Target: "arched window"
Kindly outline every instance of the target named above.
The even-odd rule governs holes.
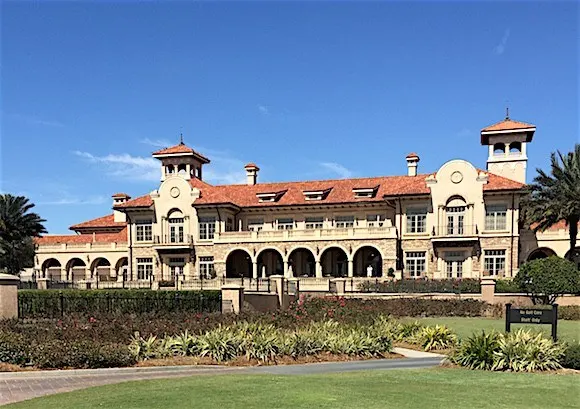
[[[498,156],[506,154],[505,153],[505,144],[503,143],[495,143],[493,147],[494,151],[494,155]]]
[[[169,243],[184,243],[184,218],[183,213],[179,210],[175,209],[170,212],[168,216],[169,232]]]
[[[465,217],[466,205],[465,201],[462,197],[458,196],[452,196],[448,201],[446,207],[447,224],[446,229],[446,235],[464,235],[464,221]]]
[[[509,147],[510,149],[510,154],[520,154],[521,152],[522,147],[521,142],[512,142]]]

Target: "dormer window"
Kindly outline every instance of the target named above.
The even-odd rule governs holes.
[[[379,186],[374,187],[354,188],[353,191],[354,194],[356,199],[365,198],[371,198],[375,197]]]
[[[310,201],[322,200],[326,198],[331,189],[327,189],[321,190],[303,191],[303,192],[305,199],[305,200]]]
[[[269,192],[257,193],[256,195],[260,203],[267,202],[277,202],[282,196],[285,192],[286,191],[282,191],[278,192]]]

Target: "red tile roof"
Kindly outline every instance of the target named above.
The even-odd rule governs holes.
[[[71,226],[70,227],[71,230],[86,230],[104,228],[121,228],[127,225],[125,222],[114,222],[114,214],[109,215],[105,216],[94,219]]]
[[[502,121],[496,123],[485,128],[483,128],[481,132],[491,132],[495,131],[514,130],[522,129],[535,128],[535,125],[523,122],[517,121],[512,120],[507,118]]]
[[[560,220],[549,228],[548,227],[547,231],[568,230],[568,227],[565,220]],[[534,229],[537,225],[537,223],[532,223],[530,227],[530,228]],[[580,228],[580,221],[578,224],[579,230]]]
[[[115,209],[128,208],[147,208],[152,206],[153,205],[153,201],[148,193],[147,195],[141,196],[131,200],[129,200],[123,203],[118,204],[114,206]]]
[[[177,154],[192,154],[196,156],[205,163],[209,163],[210,161],[208,158],[182,143],[168,148],[166,148],[153,152],[152,156],[159,156]]]
[[[405,157],[408,159],[411,158],[415,158],[419,159],[419,156],[415,153],[413,152],[409,154]]]
[[[256,170],[260,170],[258,166],[254,163],[250,163],[246,164],[244,168],[247,169],[253,169],[255,168]]]
[[[128,194],[124,193],[116,193],[112,195],[112,198],[130,198],[130,196]]]
[[[487,173],[488,175],[488,183],[482,186],[484,191],[492,191],[515,190],[519,190],[524,188],[525,184],[491,173]]]
[[[91,233],[76,235],[48,235],[41,237],[35,239],[35,243],[39,245],[45,245],[65,243],[70,244],[95,243],[123,243],[127,242],[127,229],[126,227],[118,232],[112,233],[103,233],[89,234]]]

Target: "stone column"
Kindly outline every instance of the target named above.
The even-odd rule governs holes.
[[[347,273],[348,277],[353,277],[354,275],[354,269],[353,260],[348,260],[348,268]]]
[[[283,275],[284,277],[288,277],[288,269],[289,265],[288,261],[283,261]]]
[[[221,287],[222,301],[222,313],[230,313],[239,314],[243,310],[244,296],[244,288],[239,285],[229,284]]]
[[[481,291],[482,301],[489,303],[494,303],[495,296],[495,292],[496,280],[490,277],[486,277],[481,279]]]
[[[258,277],[258,263],[253,261],[252,264],[252,277],[255,279],[259,278]]]
[[[18,277],[8,274],[0,273],[0,319],[7,319],[18,318],[18,284],[20,280]]]
[[[322,268],[320,260],[316,260],[315,265],[315,276],[318,278],[322,278]]]
[[[50,280],[47,278],[41,278],[37,279],[37,285],[39,290],[45,290],[49,289],[49,284],[48,284]]]

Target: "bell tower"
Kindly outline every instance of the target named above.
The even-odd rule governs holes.
[[[509,116],[509,109],[507,109],[505,119],[481,130],[481,144],[488,147],[487,170],[492,173],[522,183],[526,183],[527,153],[526,145],[531,142],[536,129],[535,125],[527,123],[511,120]]]
[[[209,159],[184,144],[182,135],[179,144],[171,147],[162,149],[157,151],[151,155],[161,161],[161,180],[162,182],[171,176],[180,176],[188,180],[195,178],[202,180],[202,168],[204,164],[211,163]]]

